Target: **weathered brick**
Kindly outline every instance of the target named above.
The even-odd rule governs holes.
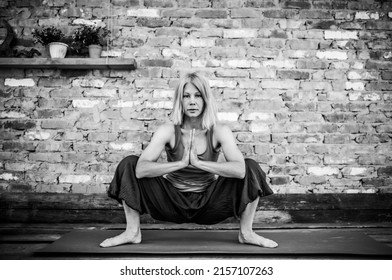
[[[81,99],[77,100],[73,100],[72,103],[72,104],[74,108],[91,108],[99,106],[101,106],[104,104],[103,101],[99,100],[94,100]]]
[[[263,61],[263,63],[262,65],[266,67],[284,68],[286,68],[291,69],[296,68],[295,65],[295,61],[293,60],[269,60],[267,61]]]
[[[35,161],[42,162],[40,161],[47,162],[60,162],[62,161],[62,157],[60,153],[41,153],[35,152],[37,153],[30,153],[29,156],[29,160],[31,161]]]
[[[87,183],[91,181],[93,181],[92,180],[91,176],[87,175],[80,175],[68,174],[70,175],[65,174],[59,176],[59,182],[62,183]]]
[[[323,176],[338,175],[339,173],[339,169],[335,167],[308,167],[307,172],[308,174],[312,174],[318,176]]]
[[[5,172],[3,173],[4,172],[0,173],[0,180],[11,181],[16,181],[22,179],[23,175],[24,174],[20,174],[17,172]]]
[[[198,17],[203,18],[227,18],[228,15],[226,10],[222,9],[201,9],[197,11],[195,15]]]
[[[333,20],[324,20],[318,21],[308,20],[306,23],[307,27],[311,29],[336,29],[337,27],[337,22]]]
[[[269,125],[264,123],[265,122],[256,121],[252,121],[250,127],[250,131],[253,133],[270,133],[270,129]]]
[[[16,120],[14,121],[5,121],[1,122],[1,126],[6,129],[11,128],[9,129],[24,130],[31,129],[36,127],[36,123],[32,121],[26,120]]]
[[[232,39],[239,38],[256,38],[258,35],[258,30],[256,29],[227,29],[223,30],[223,38],[228,38]]]
[[[45,140],[49,139],[52,135],[50,132],[42,131],[36,130],[38,131],[30,131],[26,132],[25,137],[29,140]]]
[[[226,62],[228,67],[233,68],[258,68],[260,67],[260,63],[258,61],[254,60],[229,60]]]
[[[209,0],[178,0],[178,7],[195,8],[205,8],[210,7],[211,4]]]
[[[311,7],[311,5],[309,1],[295,1],[285,0],[287,1],[283,1],[283,3],[282,3],[284,8],[301,9],[310,9]]]
[[[388,166],[386,167],[381,167],[377,169],[377,174],[380,176],[392,176],[392,166]]]
[[[360,11],[355,13],[355,19],[358,20],[368,20],[370,19],[377,20],[381,17],[380,16],[378,12],[376,12]]]
[[[316,53],[316,57],[317,57],[320,59],[339,60],[347,60],[348,58],[348,56],[346,52],[338,51],[320,51]]]
[[[277,73],[277,77],[281,79],[288,79],[301,80],[305,79],[305,80],[310,78],[310,73],[308,72],[292,70],[278,70]]]
[[[363,71],[349,71],[347,74],[347,78],[351,80],[378,80],[378,73],[373,71],[374,72]]]
[[[55,119],[51,119],[49,120],[43,120],[41,124],[41,128],[46,129],[67,129],[72,128],[74,123],[68,120],[61,120]]]
[[[0,119],[19,119],[28,117],[26,115],[26,114],[18,112],[12,111],[8,111],[10,112],[0,112]]]
[[[392,71],[383,71],[381,74],[382,79],[385,80],[392,80]]]
[[[387,160],[385,156],[384,155],[364,154],[366,155],[361,155],[358,159],[358,163],[361,165],[385,165],[387,162]]]
[[[371,172],[372,171],[367,168],[363,167],[346,167],[342,169],[342,173],[345,177],[350,176],[369,176]]]
[[[295,112],[291,114],[291,121],[296,122],[313,122],[317,121],[318,122],[322,122],[323,120],[323,119],[322,115],[318,113],[313,113]]]
[[[259,81],[251,79],[248,79],[244,80],[238,80],[238,87],[241,89],[258,89],[259,87]]]
[[[51,98],[65,98],[78,97],[82,97],[82,91],[74,88],[70,89],[71,88],[57,88],[53,89],[50,89],[50,93],[49,93]]]
[[[284,104],[282,101],[278,100],[255,100],[251,102],[249,106],[249,109],[254,110],[258,110],[262,112],[265,111],[278,111],[282,109],[284,105]]]
[[[237,82],[232,80],[231,81],[223,80],[212,80],[210,79],[209,81],[210,87],[225,88],[236,88],[237,84]]]
[[[24,193],[29,192],[33,192],[34,190],[34,186],[30,184],[22,183],[10,183],[8,187],[8,190],[11,192],[22,192]]]
[[[149,101],[144,103],[144,106],[147,108],[160,109],[158,108],[165,109],[172,109],[173,107],[173,102],[171,101],[163,101],[156,100],[149,102]]]
[[[298,60],[293,68],[302,69],[324,69],[328,68],[328,62],[319,60]]]
[[[325,39],[344,40],[354,39],[354,40],[358,39],[358,32],[356,31],[342,31],[330,30],[326,30],[325,32],[324,30],[324,35]]]
[[[215,8],[235,8],[242,7],[244,3],[244,0],[216,0],[212,1],[212,7]]]
[[[333,80],[338,80],[343,79],[341,78],[345,76],[345,72],[341,70],[337,70],[339,69],[335,70],[331,70],[325,71],[325,73],[324,74],[326,79]]]
[[[13,87],[34,87],[36,84],[34,80],[32,78],[22,79],[6,78],[4,82],[5,87],[6,86]]]
[[[249,76],[249,72],[246,70],[242,70],[238,69],[234,70],[228,69],[218,69],[215,73],[216,77],[237,77],[248,78]]]
[[[392,23],[389,21],[368,21],[366,24],[366,29],[371,30],[375,29],[376,30],[392,30]]]
[[[326,144],[345,144],[350,143],[351,139],[350,140],[350,135],[344,134],[328,134],[330,135],[325,135],[324,142]]]
[[[231,13],[230,14],[231,18],[256,18],[260,17],[260,13],[257,10],[249,8],[241,8],[237,9],[231,9]]]
[[[234,122],[238,121],[239,115],[238,113],[234,112],[219,112],[218,114],[218,118],[220,121],[227,122]]]
[[[117,90],[115,89],[108,89],[102,90],[94,88],[90,88],[92,89],[87,89],[83,91],[84,96],[89,97],[106,97],[113,98],[117,97]]]
[[[295,18],[297,15],[296,11],[292,10],[264,10],[263,13],[264,17],[269,18]]]
[[[169,19],[155,18],[140,18],[137,20],[137,24],[140,26],[152,28],[162,27],[166,27],[170,26],[171,23]]]
[[[286,176],[274,176],[272,177],[272,176],[270,177],[271,181],[271,185],[284,185],[289,183],[290,181],[290,177]]]
[[[74,87],[78,87],[95,88],[101,88],[104,86],[105,82],[104,80],[100,79],[93,79],[83,78],[81,79],[74,79],[72,82],[72,86]],[[67,81],[66,83],[68,84]]]
[[[247,40],[245,39],[216,39],[215,43],[216,45],[216,47],[225,47],[225,48],[229,47],[238,48],[238,47],[245,48],[247,45]],[[230,52],[230,50],[228,51],[231,53],[230,57],[238,57],[238,53],[237,55]],[[243,50],[244,55],[242,56],[245,56],[246,52],[246,50]]]
[[[196,39],[186,38],[181,40],[181,46],[184,47],[192,47],[196,48],[207,47],[213,47],[215,44],[215,39]]]
[[[65,162],[82,163],[91,162],[95,162],[96,160],[95,156],[93,154],[89,153],[77,152],[78,153],[72,152],[65,152],[67,153],[62,153],[63,161]]]
[[[162,10],[162,17],[179,18],[191,18],[194,14],[195,13],[194,10],[182,9],[164,9],[166,10]]]
[[[261,85],[262,88],[266,88],[287,89],[298,89],[299,87],[299,82],[294,80],[287,80],[273,81],[263,80],[260,85]]]
[[[285,42],[285,40],[281,39],[263,39],[255,38],[257,39],[253,39],[249,42],[250,46],[260,48],[265,48],[280,49],[284,48]]]
[[[287,102],[286,105],[286,107],[288,107],[290,112],[301,111],[316,111],[317,105],[315,102],[296,103]]]
[[[58,118],[63,116],[63,111],[60,109],[37,109],[35,113],[35,116],[39,119],[43,119],[56,118],[56,117]]]
[[[367,69],[384,70],[388,70],[392,68],[392,62],[384,61],[374,61],[368,60],[366,63],[365,68]]]
[[[300,84],[300,88],[303,90],[307,91],[322,90],[330,91],[332,88],[330,83],[328,82],[307,81],[306,81],[301,81]]]
[[[392,91],[392,83],[388,82],[371,82],[366,85],[366,90],[373,91],[373,90],[378,91],[382,91],[386,90],[388,91]]]
[[[112,127],[112,128],[114,131],[131,130],[143,130],[144,126],[144,123],[141,121],[134,120],[131,120],[127,121],[117,121],[113,122]]]
[[[173,7],[174,5],[174,1],[170,0],[144,0],[144,6],[147,7],[160,7],[164,8]]]
[[[258,8],[272,8],[277,7],[277,5],[275,1],[271,0],[260,1],[258,0],[245,0],[245,4],[244,5],[245,7]]]
[[[130,17],[142,17],[155,18],[160,17],[160,10],[158,9],[128,9],[127,12],[127,16]]]
[[[317,176],[312,175],[308,176],[301,176],[295,179],[295,181],[304,186],[312,186],[315,184],[323,184],[327,182],[327,180],[325,176]]]
[[[392,133],[392,125],[379,125],[381,126],[377,126],[376,130],[378,134],[379,133]]]
[[[36,150],[37,152],[52,151],[57,152],[70,151],[71,149],[71,143],[69,142],[52,141],[48,140],[49,141],[41,141],[37,146]]]
[[[276,70],[269,68],[265,67],[261,67],[256,70],[251,70],[250,73],[250,77],[253,78],[264,78],[269,79],[267,78],[275,79],[276,77]]]
[[[319,47],[319,41],[305,40],[289,40],[287,43],[290,49],[301,50],[318,49]]]
[[[262,49],[262,50],[255,48],[250,48],[248,49],[247,50],[247,55],[248,57],[263,58],[276,58],[279,56],[279,52],[278,50],[268,49]]]
[[[133,108],[138,106],[142,104],[143,103],[139,100],[131,100],[127,101],[121,100],[119,100],[112,104],[113,109],[114,108]]]
[[[365,86],[363,82],[346,82],[346,86],[345,89],[350,90],[350,89],[352,90],[356,90],[360,91],[365,89]]]
[[[160,79],[141,80],[138,79],[139,80],[135,80],[135,84],[136,88],[159,88],[164,89],[169,87],[167,83],[167,81]]]
[[[299,18],[302,19],[333,19],[333,16],[331,12],[322,10],[301,10],[299,13]]]
[[[301,30],[294,30],[293,32],[292,30],[293,38],[300,39],[320,39],[324,38],[324,34],[323,31],[315,30],[305,30],[307,31]]]
[[[304,133],[306,132],[304,124],[300,123],[289,122],[285,123],[274,123],[272,127],[272,132],[275,133],[286,133],[284,132],[291,133]]]
[[[276,121],[275,114],[273,113],[257,112],[250,112],[248,111],[242,115],[242,119],[247,120],[258,120],[270,123],[272,123]]]

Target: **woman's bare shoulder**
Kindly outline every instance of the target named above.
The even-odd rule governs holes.
[[[155,133],[157,134],[164,135],[173,135],[175,131],[174,124],[172,123],[167,122],[159,126]]]
[[[214,131],[221,134],[222,133],[232,133],[232,131],[228,125],[221,123],[216,123],[214,127]]]
[[[228,125],[220,123],[217,123],[214,127],[214,135],[219,142],[233,135],[232,131]]]

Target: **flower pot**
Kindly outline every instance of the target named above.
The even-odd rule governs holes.
[[[102,46],[98,45],[90,45],[89,48],[89,57],[92,58],[99,58],[101,57],[102,49],[103,49]]]
[[[64,43],[60,42],[53,42],[49,44],[49,51],[51,58],[64,58],[66,55],[68,45]]]

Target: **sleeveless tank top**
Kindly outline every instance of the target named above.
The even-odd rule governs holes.
[[[191,166],[187,166],[187,167],[165,175],[164,177],[175,187],[182,192],[201,192],[205,190],[217,177],[213,174],[206,171],[195,168]],[[165,149],[167,156],[167,160],[170,162],[179,161],[183,158],[184,148],[182,141],[181,127],[179,125],[175,125],[175,144],[173,150],[168,143],[165,147]],[[211,129],[206,131],[207,141],[207,147],[206,151],[202,154],[198,155],[198,159],[205,161],[217,161],[219,156],[219,151],[214,150],[212,139],[213,134],[213,130]]]

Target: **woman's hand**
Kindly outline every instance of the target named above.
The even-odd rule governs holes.
[[[188,141],[185,145],[184,150],[183,157],[181,161],[183,163],[184,167],[184,168],[190,165],[191,164],[190,160],[190,156],[192,141],[192,129],[189,133],[189,137]]]
[[[197,155],[197,151],[195,141],[195,129],[191,129],[193,130],[190,130],[189,135],[188,142],[185,144],[183,157],[181,161],[184,167],[191,165],[198,168],[198,164],[200,161]]]
[[[195,167],[198,167],[198,164],[200,160],[198,159],[196,146],[195,143],[195,130],[194,128],[191,132],[191,136],[190,155],[189,153],[190,159],[190,164]]]

